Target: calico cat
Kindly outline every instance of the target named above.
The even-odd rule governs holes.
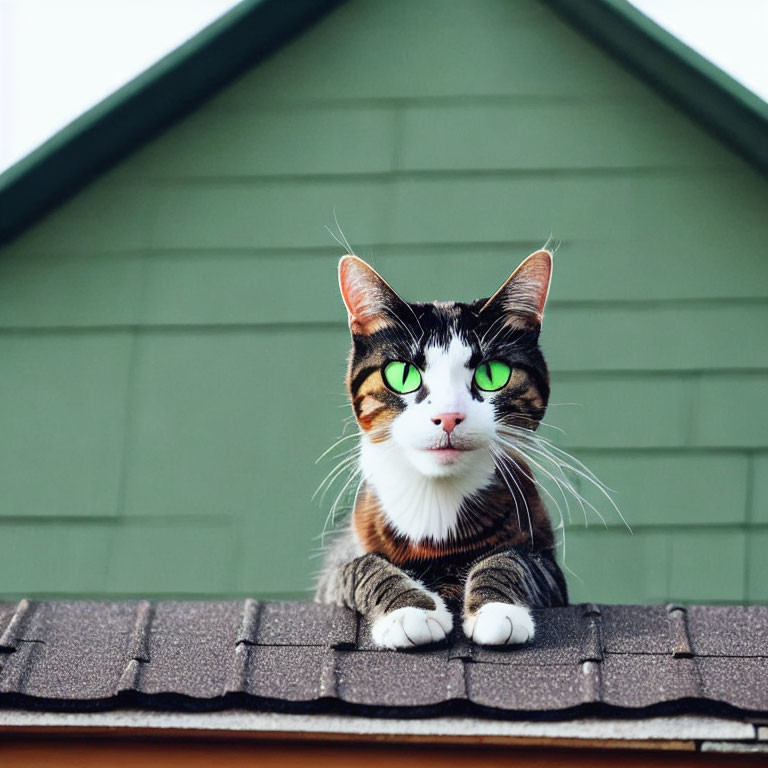
[[[348,530],[331,543],[315,600],[349,606],[371,619],[373,641],[381,647],[405,648],[443,640],[452,629],[454,612],[461,614],[465,636],[482,645],[520,644],[532,639],[535,631],[530,608],[568,605],[567,585],[554,556],[553,529],[528,463],[514,446],[528,446],[527,457],[536,456],[531,440],[545,412],[549,395],[549,374],[538,341],[552,270],[552,253],[544,249],[529,255],[492,297],[471,302],[406,303],[368,264],[352,254],[341,258],[338,279],[352,337],[346,385],[360,433],[359,464],[362,476]]]

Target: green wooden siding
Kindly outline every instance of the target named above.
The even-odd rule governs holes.
[[[526,254],[552,236],[560,242],[543,340],[552,371],[553,405],[546,421],[567,431],[553,434],[610,485],[635,534],[630,535],[608,505],[584,488],[608,524],[575,510],[567,527],[566,558],[574,599],[627,602],[768,600],[768,259],[768,190],[762,177],[539,4],[531,1],[424,2],[353,0],[59,208],[0,253],[0,595],[301,595],[310,585],[327,507],[310,498],[331,464],[314,460],[342,430],[347,332],[334,271],[340,251],[326,231],[336,213],[349,240],[410,300],[467,299],[491,293]]]

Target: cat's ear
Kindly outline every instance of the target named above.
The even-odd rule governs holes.
[[[546,250],[539,250],[527,257],[481,309],[481,313],[506,315],[505,325],[511,327],[540,327],[551,280],[552,268],[552,254]]]
[[[411,309],[381,277],[377,272],[359,257],[352,255],[344,255],[339,262],[339,282],[341,294],[347,310],[350,330],[353,334],[370,335],[379,330],[397,324],[399,318],[404,318],[413,314]]]

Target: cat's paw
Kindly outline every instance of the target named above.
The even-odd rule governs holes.
[[[473,615],[466,617],[463,622],[463,629],[466,636],[478,644],[492,646],[521,644],[533,639],[535,630],[530,610],[524,607],[500,602],[491,602],[485,604]]]
[[[416,646],[443,641],[451,630],[453,625],[453,617],[439,597],[433,594],[437,607],[433,610],[411,607],[397,609],[375,620],[371,628],[371,635],[375,644],[382,647],[393,649],[411,648]]]

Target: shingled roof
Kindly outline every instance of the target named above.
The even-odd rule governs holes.
[[[534,720],[595,716],[634,717],[675,713],[765,720],[768,716],[768,607],[599,606],[591,604],[538,611],[538,636],[534,644],[504,651],[474,646],[456,632],[448,644],[406,652],[379,650],[372,645],[367,623],[351,610],[302,602],[259,602],[249,599],[243,602],[101,602],[81,601],[0,603],[0,708],[87,711],[133,707],[204,712],[232,708],[294,713],[338,713],[385,717],[414,717],[448,715]]]

